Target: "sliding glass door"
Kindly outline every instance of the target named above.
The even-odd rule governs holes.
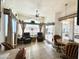
[[[62,28],[61,32],[62,36],[63,39],[70,40],[74,40],[74,41],[79,43],[79,25],[77,25],[77,17],[75,16],[76,17],[72,17],[72,18],[61,21],[62,26],[61,30]]]
[[[54,33],[54,26],[52,25],[46,25],[45,35],[45,39],[51,42],[52,42],[52,40]]]
[[[8,32],[8,15],[6,14],[4,14],[4,18],[5,24],[5,40],[7,40]]]
[[[16,35],[17,27],[16,29],[17,24],[17,20],[14,18],[12,18],[12,38],[13,42],[12,40],[13,44],[16,44]]]
[[[73,18],[71,18],[61,21],[62,27],[61,29],[62,39],[71,40],[73,40]]]
[[[74,41],[78,42],[79,44],[79,25],[77,25],[77,17],[74,17]]]
[[[0,32],[1,30],[1,11],[0,13]]]

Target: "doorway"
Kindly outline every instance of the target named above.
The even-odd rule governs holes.
[[[52,25],[46,25],[46,30],[45,35],[45,39],[49,41],[50,42],[52,42],[52,40],[54,33],[54,26]]]

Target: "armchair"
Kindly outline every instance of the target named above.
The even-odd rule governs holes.
[[[24,32],[22,38],[25,44],[27,43],[31,43],[31,40],[30,33],[28,32],[25,33]]]
[[[43,33],[42,32],[38,32],[37,37],[37,41],[40,42],[41,42],[45,39]]]

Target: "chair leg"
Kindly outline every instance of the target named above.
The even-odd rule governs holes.
[[[65,55],[61,55],[60,58],[64,59],[68,59]]]
[[[56,51],[60,53],[61,53],[61,50],[58,46],[56,50]]]

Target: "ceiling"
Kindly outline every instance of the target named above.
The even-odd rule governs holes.
[[[19,13],[25,15],[25,16],[30,15],[34,15],[37,13],[35,12],[38,8],[40,16],[43,16],[48,18],[46,19],[54,19],[55,15],[55,13],[60,11],[65,8],[63,8],[65,4],[66,3],[73,4],[75,4],[75,0],[4,0],[4,7],[12,9],[13,12],[15,13]],[[55,20],[51,20],[53,21]],[[71,2],[72,2],[73,3],[71,3]],[[49,21],[50,20],[48,20],[48,21]]]

